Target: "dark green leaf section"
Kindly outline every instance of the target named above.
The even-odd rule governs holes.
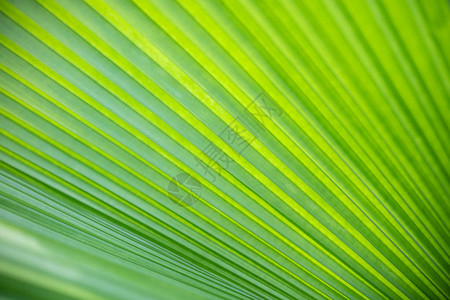
[[[118,0],[0,0],[0,244],[0,293],[3,297],[34,299],[446,299],[450,298],[450,7],[446,0],[241,1],[179,0],[132,1]]]

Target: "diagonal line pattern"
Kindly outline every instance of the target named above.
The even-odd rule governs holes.
[[[1,294],[9,297],[87,299],[448,299],[450,294],[449,218],[450,154],[450,87],[449,80],[450,8],[447,1],[395,0],[320,1],[98,0],[0,0],[0,241]]]

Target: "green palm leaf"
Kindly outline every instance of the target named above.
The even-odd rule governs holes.
[[[344,0],[302,1],[198,0],[142,1],[0,0],[0,295],[8,299],[253,299],[448,299],[450,295],[450,231],[450,121],[450,8],[446,0]]]

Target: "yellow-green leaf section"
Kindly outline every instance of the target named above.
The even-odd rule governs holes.
[[[311,1],[289,0],[0,0],[0,245],[0,297],[7,299],[449,299],[450,293],[450,3],[445,0],[325,0]]]

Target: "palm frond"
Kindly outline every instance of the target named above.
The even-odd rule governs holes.
[[[48,299],[446,299],[450,298],[450,117],[450,8],[447,0],[324,0],[320,1],[186,0],[86,0],[0,0],[0,295],[7,298]]]

